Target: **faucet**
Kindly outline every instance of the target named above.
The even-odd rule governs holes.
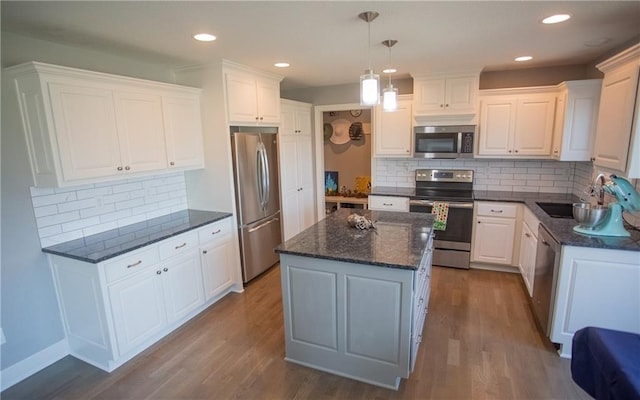
[[[604,204],[604,196],[605,176],[603,173],[599,173],[596,177],[593,182],[591,190],[593,196],[597,192],[599,197],[597,203],[600,206]],[[600,182],[600,189],[596,192],[596,187],[599,180]]]

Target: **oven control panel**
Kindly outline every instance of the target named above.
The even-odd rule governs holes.
[[[454,170],[432,169],[417,169],[415,172],[415,179],[418,183],[419,181],[428,182],[462,182],[469,183],[473,182],[473,170]]]

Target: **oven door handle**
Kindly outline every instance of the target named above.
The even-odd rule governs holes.
[[[454,202],[445,202],[448,203],[450,208],[455,208],[472,209],[475,203],[471,202],[458,203]],[[409,204],[411,205],[426,206],[433,206],[435,202],[434,201],[424,200],[410,200]]]

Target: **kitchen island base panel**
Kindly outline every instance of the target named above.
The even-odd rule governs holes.
[[[285,328],[286,360],[313,368],[387,388],[397,390],[401,378],[408,378],[411,369],[410,359],[419,343],[418,337],[423,329],[412,326],[412,312],[414,297],[414,281],[417,271],[359,264],[285,254],[280,254]]]

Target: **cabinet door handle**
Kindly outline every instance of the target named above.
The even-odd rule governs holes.
[[[445,107],[449,107],[449,104],[445,104]]]
[[[161,275],[162,271],[158,270],[156,272],[157,275]]]
[[[515,150],[515,153],[518,153],[518,150]]]
[[[127,171],[131,169],[130,166],[125,166],[125,170],[127,170]]]
[[[171,161],[173,162],[170,162],[170,165],[173,166],[175,165],[175,162]]]
[[[525,233],[525,235],[528,239],[529,238],[532,236],[528,233]]]
[[[141,264],[142,262],[142,260],[138,260],[138,261],[132,264],[127,265],[127,268],[131,268]]]
[[[207,250],[203,250],[202,252],[203,254],[207,254]]]
[[[221,232],[221,229],[219,229],[211,233],[213,235],[217,234]]]
[[[258,115],[257,117],[256,115],[255,120],[258,121],[259,119]]]
[[[440,106],[442,109],[444,105],[442,104],[440,104]]]
[[[164,273],[165,272],[168,272],[168,268],[164,267],[166,268],[163,268]]]
[[[501,213],[504,211],[502,210],[495,210],[491,209],[491,212],[494,213]]]
[[[482,221],[477,221],[477,224],[480,224],[481,222]]]
[[[117,171],[122,171],[123,170],[122,166],[118,166],[117,169]]]
[[[261,122],[263,119],[263,117],[258,118],[260,119]]]
[[[175,247],[176,251],[178,249],[186,246],[186,242],[180,245],[176,246]]]

